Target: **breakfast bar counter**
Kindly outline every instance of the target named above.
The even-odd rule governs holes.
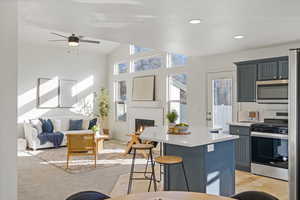
[[[235,140],[238,136],[220,133],[210,133],[209,127],[195,126],[189,128],[190,135],[176,135],[168,134],[168,128],[166,127],[161,128],[155,127],[147,127],[141,135],[140,138],[144,140],[148,140],[163,143],[163,151],[164,155],[170,155],[179,156],[183,158],[184,165],[186,170],[189,187],[191,192],[201,192],[211,194],[226,196],[232,196],[235,192]],[[181,191],[187,191],[181,166],[175,166],[168,168],[164,168],[164,190]]]

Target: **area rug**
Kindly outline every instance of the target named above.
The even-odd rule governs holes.
[[[41,150],[37,153],[38,152],[28,152],[41,160],[41,164],[52,165],[68,173],[72,174],[83,173],[104,168],[116,166],[121,165],[126,165],[130,166],[132,161],[132,155],[124,154],[126,147],[126,145],[118,141],[111,140],[109,141],[105,141],[104,146],[104,150],[98,155],[96,169],[94,166],[94,160],[89,156],[71,157],[71,160],[69,162],[69,169],[66,168],[67,151],[67,147],[63,147],[56,149],[49,149]],[[146,163],[146,159],[141,155],[143,154],[138,153],[136,158],[136,165],[143,165]]]

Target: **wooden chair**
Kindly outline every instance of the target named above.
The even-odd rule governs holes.
[[[127,135],[131,137],[131,138],[129,142],[125,151],[124,155],[130,154],[131,150],[132,150],[132,146],[136,144],[142,144],[140,137],[140,135],[141,133],[136,132],[134,133],[129,134]],[[148,154],[143,150],[141,150],[142,155],[146,158],[148,158]],[[146,141],[145,144],[149,144],[151,142]]]
[[[71,156],[93,156],[95,161],[94,164],[96,168],[97,155],[97,151],[95,139],[95,134],[93,133],[87,133],[85,134],[67,134],[67,168],[69,168],[69,161]]]

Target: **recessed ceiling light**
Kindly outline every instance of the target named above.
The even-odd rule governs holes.
[[[242,35],[237,35],[232,38],[236,39],[243,39],[245,37]]]
[[[199,19],[193,19],[188,22],[191,24],[197,24],[201,23],[201,20]]]

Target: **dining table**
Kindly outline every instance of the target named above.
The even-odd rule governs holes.
[[[157,192],[139,193],[133,194],[107,199],[110,200],[234,200],[234,199],[227,197],[225,197],[214,195],[202,193],[190,192],[164,191],[166,192]]]

